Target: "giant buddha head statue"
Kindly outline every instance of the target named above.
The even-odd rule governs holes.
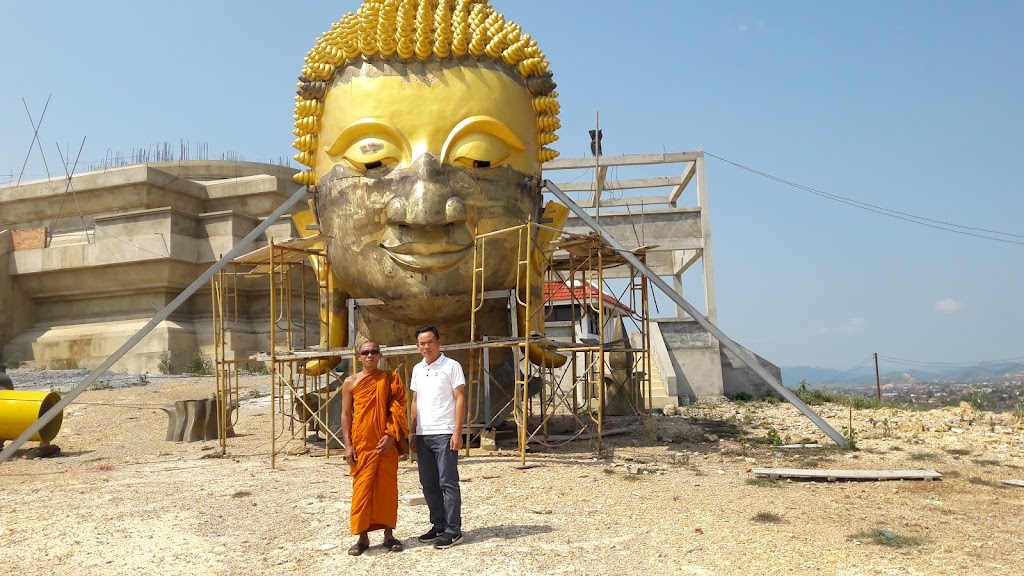
[[[294,177],[315,192],[314,209],[322,233],[330,237],[328,251],[336,288],[349,297],[431,302],[424,319],[414,318],[416,310],[404,307],[378,311],[404,323],[436,323],[469,314],[464,302],[446,306],[452,296],[468,296],[472,288],[474,235],[509,228],[540,217],[541,164],[558,154],[547,146],[557,139],[559,105],[547,60],[529,34],[497,12],[484,0],[366,0],[320,37],[305,59],[295,105],[297,160],[309,168]],[[508,239],[488,244],[488,287],[515,287],[521,245],[513,234]]]

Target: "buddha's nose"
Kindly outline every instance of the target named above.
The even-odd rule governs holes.
[[[450,175],[445,172],[439,160],[431,154],[423,154],[409,168],[406,175],[402,177],[396,195],[387,204],[385,214],[389,224],[428,227],[436,227],[466,222],[467,218],[466,205],[461,198],[453,193],[448,181]]]

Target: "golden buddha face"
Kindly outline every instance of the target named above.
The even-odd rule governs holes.
[[[516,226],[538,216],[540,173],[537,115],[523,80],[494,62],[469,61],[390,62],[378,59],[355,63],[338,71],[327,90],[320,119],[314,173],[317,187],[316,210],[324,234],[333,237],[328,246],[332,269],[341,290],[356,298],[419,299],[436,296],[467,295],[472,291],[473,235]],[[487,243],[488,288],[515,286],[519,246],[518,237],[510,236],[507,241]]]

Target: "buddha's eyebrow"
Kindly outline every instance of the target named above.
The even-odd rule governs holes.
[[[449,148],[456,139],[466,133],[481,132],[492,134],[502,140],[510,147],[519,151],[525,151],[526,147],[511,129],[500,120],[491,116],[480,115],[467,118],[457,124],[447,138],[442,148],[441,158],[447,158]]]
[[[336,155],[342,152],[358,138],[369,135],[382,135],[391,139],[402,147],[404,152],[408,154],[410,148],[407,140],[401,131],[393,124],[385,120],[377,118],[364,118],[355,121],[344,128],[334,140],[329,144],[325,150],[329,155]]]

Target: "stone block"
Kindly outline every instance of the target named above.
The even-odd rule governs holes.
[[[426,503],[424,495],[421,493],[417,494],[409,494],[402,497],[402,501],[407,505],[413,506],[414,505],[425,505]]]
[[[480,440],[480,448],[484,450],[493,451],[497,450],[496,435],[496,431],[489,429],[485,429],[481,431],[479,436]]]

